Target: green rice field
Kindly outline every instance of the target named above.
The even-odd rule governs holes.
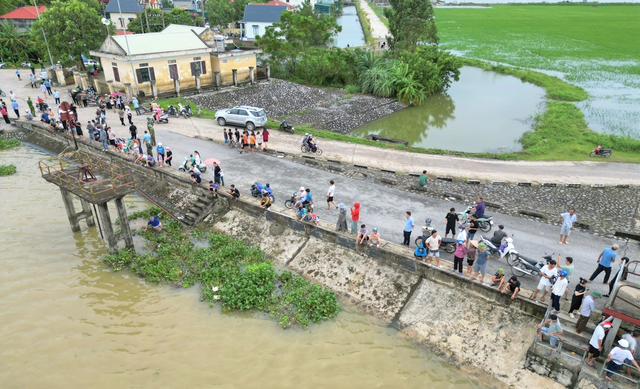
[[[576,4],[533,5],[495,5],[485,8],[435,8],[436,18],[442,47],[466,57],[542,71],[559,77],[586,90],[591,98],[577,104],[584,113],[589,127],[594,131],[632,137],[640,139],[640,5],[580,3]]]

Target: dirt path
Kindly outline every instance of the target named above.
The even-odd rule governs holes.
[[[372,9],[366,0],[359,0],[361,9],[365,12],[369,20],[371,31],[372,36],[381,42],[386,40],[386,38],[389,34],[389,30],[382,22]]]

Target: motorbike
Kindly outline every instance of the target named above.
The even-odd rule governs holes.
[[[294,192],[291,197],[291,198],[285,201],[285,206],[287,209],[291,209],[295,206],[297,202],[298,192]],[[305,209],[306,208],[308,213],[313,213],[313,200],[312,202],[305,205]]]
[[[604,158],[610,157],[612,153],[612,149],[603,149],[600,145],[590,153],[590,157],[599,156],[606,157]]]
[[[444,251],[448,253],[452,253],[455,252],[455,248],[457,243],[457,239],[451,238],[441,238],[441,243],[440,248],[444,250]],[[415,239],[415,243],[417,247],[421,244],[425,244],[425,248],[426,246],[426,241],[428,238],[428,236],[421,235]]]
[[[169,105],[166,111],[167,115],[172,116],[179,117],[180,115],[175,107],[171,105]]]
[[[513,265],[513,263],[518,252],[514,249],[513,238],[508,236],[503,239],[500,245],[495,245],[491,240],[491,239],[481,235],[482,242],[484,242],[489,250],[491,254],[499,254],[500,258],[506,258],[506,260],[509,265]]]
[[[146,107],[142,104],[140,104],[139,109],[144,113],[148,113],[152,112],[151,105],[150,105],[147,107]]]
[[[169,118],[169,114],[165,111],[164,110],[161,114],[159,119],[156,119],[156,114],[152,115],[153,121],[155,123],[161,123],[168,124]]]
[[[31,67],[31,63],[27,61],[23,62],[21,64],[22,67],[29,68]]]
[[[269,185],[268,183],[263,186],[263,185],[257,182],[255,182],[251,187],[251,193],[253,197],[262,197],[262,195],[266,193],[269,197],[272,203],[275,202],[275,198],[273,195],[272,190]]]
[[[484,232],[488,232],[491,230],[494,223],[492,216],[485,216],[477,219],[479,225],[479,229]],[[468,216],[471,211],[475,206],[477,202],[474,202],[473,205],[467,207],[467,209],[463,212],[458,213],[459,219],[464,225],[469,221]]]
[[[191,165],[189,157],[185,155],[184,159],[182,163],[178,168],[179,171],[187,171],[189,170]],[[201,163],[197,165],[197,166],[201,173],[203,173],[206,171],[207,167],[204,163]]]
[[[540,272],[543,267],[548,264],[551,259],[553,254],[543,256],[546,262],[539,262],[535,260],[523,256],[516,252],[513,261],[511,265],[513,274],[519,277],[530,275],[536,276],[540,276]]]
[[[294,132],[294,128],[293,126],[286,123],[286,120],[283,119],[280,125],[280,129],[289,133],[293,134]]]
[[[191,112],[190,104],[189,106],[188,104],[183,107],[182,108],[180,113],[182,114],[185,119],[189,118],[188,117],[193,115],[192,110]]]
[[[314,142],[312,147],[307,144],[302,144],[301,149],[302,152],[305,153],[307,152],[314,153],[319,156],[322,154],[322,151]]]

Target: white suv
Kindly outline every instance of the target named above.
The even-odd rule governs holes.
[[[258,127],[264,127],[267,122],[267,117],[264,109],[256,107],[246,106],[236,106],[235,108],[219,110],[215,113],[215,119],[220,126],[224,126],[228,124],[242,126],[246,127],[250,131],[254,131]]]

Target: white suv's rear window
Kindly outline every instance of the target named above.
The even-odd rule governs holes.
[[[250,111],[253,116],[256,117],[266,117],[264,110],[261,110],[257,111]]]

